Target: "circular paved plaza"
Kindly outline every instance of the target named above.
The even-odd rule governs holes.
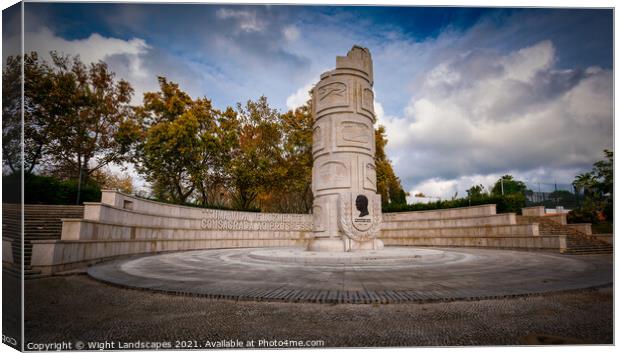
[[[384,251],[337,254],[308,252],[294,248],[204,250],[153,255],[106,262],[89,268],[88,274],[98,280],[120,286],[181,294],[230,299],[330,303],[391,303],[437,301],[507,297],[597,287],[612,283],[612,257],[608,255],[571,256],[547,252],[539,252],[462,248],[433,248],[387,247]]]

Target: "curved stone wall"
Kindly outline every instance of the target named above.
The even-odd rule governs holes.
[[[111,258],[121,256],[148,253],[218,248],[292,246],[305,245],[308,237],[312,230],[312,214],[273,214],[207,209],[167,204],[143,199],[118,192],[103,190],[101,203],[84,202],[84,219],[63,219],[62,235],[60,240],[47,240],[33,241],[33,251],[32,266],[46,274],[69,270]]]
[[[313,236],[313,216],[309,214],[273,214],[217,210],[173,205],[142,199],[114,191],[103,191],[101,203],[84,203],[84,219],[63,219],[62,235],[60,240],[33,240],[32,267],[45,275],[83,267],[101,261],[122,256],[163,252],[222,248],[306,246]],[[517,224],[515,213],[497,214],[495,205],[478,206],[439,210],[385,214],[380,237],[386,245],[441,246],[463,246],[509,248],[546,249],[560,250],[566,241],[564,236],[541,236],[537,223]]]

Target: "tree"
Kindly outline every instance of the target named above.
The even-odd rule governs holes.
[[[127,81],[114,79],[115,74],[109,71],[106,63],[101,61],[88,66],[81,62],[79,57],[62,56],[51,52],[52,61],[51,80],[45,104],[41,109],[49,120],[45,130],[49,143],[46,150],[46,156],[50,164],[49,172],[63,178],[78,178],[78,201],[82,180],[90,177],[92,173],[112,163],[121,163],[126,160],[127,147],[118,136],[119,128],[127,121],[134,118],[129,104],[133,90]]]
[[[591,172],[588,172],[577,175],[572,183],[576,193],[579,194],[583,193],[587,196],[590,196],[596,193],[597,186],[598,182],[595,176]]]
[[[595,163],[594,162],[593,173],[598,182],[597,187],[599,192],[604,195],[608,195],[610,199],[613,199],[613,151],[605,149],[604,152],[606,159]]]
[[[99,169],[93,173],[92,178],[99,186],[101,189],[116,190],[129,194],[133,193],[133,179],[130,174],[124,173],[115,173],[109,170],[105,169]]]
[[[311,188],[313,159],[312,152],[312,134],[313,122],[311,100],[304,105],[281,115],[280,119],[282,135],[282,168],[284,172],[281,183],[274,189],[269,190],[269,195],[272,207],[263,200],[261,204],[261,209],[285,212],[307,213],[311,210],[313,197]]]
[[[386,131],[384,125],[379,125],[375,130],[375,144],[376,146],[375,161],[377,180],[377,191],[382,197],[382,202],[383,206],[390,204],[406,204],[406,197],[408,194],[403,190],[400,179],[395,174],[392,167],[391,162],[387,157],[385,151],[385,147],[388,142],[386,135]]]
[[[268,191],[280,186],[286,172],[282,158],[282,136],[280,114],[268,104],[266,97],[262,96],[256,101],[248,100],[245,105],[237,104],[237,112],[239,120],[238,131],[239,142],[232,151],[232,158],[228,170],[233,191],[233,200],[235,208],[247,210],[259,206],[256,202],[260,193],[269,194]]]
[[[227,169],[230,165],[232,158],[232,151],[237,147],[239,142],[237,132],[239,122],[237,118],[237,114],[230,106],[225,111],[213,110],[214,120],[214,124],[209,126],[211,130],[204,130],[201,136],[203,145],[202,152],[202,162],[195,176],[195,182],[197,190],[197,200],[199,204],[207,206],[224,206],[230,203],[230,194],[229,187],[230,177],[227,172]]]
[[[480,198],[486,195],[487,193],[484,186],[481,184],[477,185],[475,185],[468,189],[467,192],[468,198]]]
[[[127,146],[117,138],[119,127],[132,117],[129,103],[133,90],[127,81],[114,79],[114,75],[103,61],[86,66],[77,55],[73,58],[50,52],[51,64],[39,58],[36,52],[24,55],[24,124],[24,172],[27,179],[36,169],[64,179],[77,179],[77,199],[79,203],[82,181],[89,178],[92,173],[112,163],[120,163],[126,160]],[[3,85],[7,88],[3,92],[3,129],[4,165],[14,172],[21,169],[20,139],[21,135],[21,96],[16,95],[15,89],[19,84],[21,65],[21,56],[7,58],[7,66],[3,73]]]
[[[504,175],[495,183],[491,191],[492,195],[502,195],[521,194],[525,194],[527,188],[526,184],[521,181],[516,180],[510,175]]]
[[[176,83],[170,82],[165,77],[159,77],[160,92],[145,92],[143,105],[135,109],[140,124],[138,129],[134,126],[125,126],[125,136],[139,136],[133,159],[137,166],[137,170],[152,184],[154,195],[161,200],[182,203],[188,202],[195,190],[199,190],[201,196],[200,201],[204,204],[208,203],[207,196],[203,179],[207,179],[210,171],[217,173],[222,169],[215,165],[216,154],[227,152],[218,150],[217,121],[220,112],[212,108],[211,101],[205,98],[194,100],[186,93],[181,90]]]
[[[3,170],[7,168],[12,174],[22,169],[21,144],[22,139],[21,130],[21,98],[22,88],[21,83],[22,79],[21,70],[21,56],[8,56],[2,75],[2,146]],[[28,140],[24,140],[24,149],[28,149],[31,145]]]
[[[577,194],[583,192],[585,199],[581,207],[573,212],[572,219],[579,221],[586,221],[602,219],[613,220],[613,151],[608,150],[604,150],[605,159],[594,163],[592,171],[583,173],[576,176],[572,184]]]
[[[55,117],[53,107],[64,107],[68,103],[64,100],[56,100],[50,93],[54,79],[54,73],[49,65],[45,61],[40,60],[36,52],[24,54],[24,110],[23,123],[24,133],[23,137],[24,149],[23,161],[24,165],[24,172],[27,178],[47,154],[47,148],[50,141],[47,130]],[[3,165],[13,172],[21,170],[22,165],[21,144],[22,138],[21,95],[22,91],[21,80],[22,56],[8,56],[3,73],[3,113]]]
[[[86,176],[111,163],[119,163],[124,161],[127,148],[116,139],[120,125],[133,118],[129,103],[134,90],[127,81],[114,79],[115,74],[109,71],[106,63],[101,61],[87,66],[81,62],[78,55],[72,58],[51,52],[54,73],[49,94],[51,102],[49,109],[52,121],[47,131],[50,139],[49,156],[54,164],[54,169],[59,173],[74,177],[83,172]]]

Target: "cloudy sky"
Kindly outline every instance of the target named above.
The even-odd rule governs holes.
[[[379,122],[387,127],[389,155],[406,191],[444,198],[463,194],[472,184],[492,185],[502,174],[513,174],[536,189],[551,190],[554,184],[569,184],[577,173],[589,170],[594,162],[603,158],[603,148],[613,149],[613,11],[598,9],[547,9],[314,6],[239,6],[235,5],[26,3],[25,24],[25,48],[43,53],[53,50],[80,55],[84,61],[105,60],[117,75],[128,80],[137,91],[133,103],[140,104],[143,92],[157,90],[157,75],[165,76],[195,97],[207,96],[218,108],[266,95],[272,105],[284,111],[306,102],[307,92],[323,72],[334,67],[336,55],[345,55],[354,43],[370,48],[374,61],[376,106]],[[18,38],[5,22],[3,36],[6,44]]]

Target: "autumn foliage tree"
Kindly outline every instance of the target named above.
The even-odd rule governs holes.
[[[77,179],[79,202],[79,189],[83,180],[89,179],[95,171],[114,163],[119,164],[126,161],[127,146],[118,137],[119,127],[132,118],[131,108],[129,104],[133,90],[127,81],[115,79],[115,76],[102,61],[85,65],[78,56],[71,57],[58,54],[54,52],[50,53],[51,62],[47,62],[34,53],[24,55],[24,120],[23,124],[24,162],[24,172],[26,176],[36,171],[57,176],[63,179]],[[21,168],[15,161],[20,159],[19,144],[15,138],[17,128],[23,126],[16,122],[20,98],[16,97],[12,92],[7,92],[3,106],[3,117],[8,120],[3,126],[3,138],[7,140],[3,161],[5,165],[14,172]],[[14,80],[21,67],[21,57],[8,57],[6,66],[3,72],[3,84],[15,84]]]
[[[313,120],[310,100],[305,105],[280,115],[280,127],[282,131],[282,139],[280,153],[280,173],[278,182],[272,185],[261,197],[261,209],[284,212],[299,212],[306,213],[311,210],[313,201],[311,185],[312,179],[312,130]]]
[[[134,191],[133,179],[129,173],[123,172],[114,172],[106,168],[107,169],[100,169],[94,172],[91,178],[99,185],[101,189],[114,190],[120,191],[129,194],[130,194]]]
[[[89,174],[113,162],[120,162],[124,160],[125,147],[117,139],[118,128],[127,119],[132,119],[129,103],[133,90],[127,81],[114,79],[114,73],[110,72],[104,62],[94,63],[88,66],[81,62],[78,56],[72,58],[51,52],[52,64],[40,59],[37,53],[25,54],[24,59],[24,143],[27,172],[31,172],[38,165],[44,162],[48,163],[47,167],[59,173],[77,176],[81,170]],[[3,106],[3,117],[9,122],[16,118],[18,100],[7,90]],[[8,57],[6,68],[3,72],[3,80],[15,84],[16,72],[20,66],[21,57]],[[12,170],[16,170],[14,160],[16,154],[14,146],[6,146],[6,162]],[[4,136],[11,136],[15,132],[3,130]]]
[[[286,171],[282,159],[282,133],[280,121],[280,114],[268,104],[267,100],[264,96],[255,101],[248,100],[245,105],[237,104],[237,114],[239,122],[238,129],[238,143],[232,151],[232,159],[228,169],[230,174],[230,183],[234,190],[233,195],[234,206],[241,209],[247,209],[257,206],[255,202],[260,194],[272,189],[281,182]]]
[[[143,105],[136,108],[136,125],[123,127],[125,136],[132,136],[137,142],[133,158],[138,170],[152,185],[154,195],[162,200],[180,203],[188,202],[197,190],[200,194],[199,200],[203,205],[208,203],[204,183],[214,181],[221,172],[221,166],[216,162],[220,160],[217,154],[229,152],[221,148],[219,123],[222,118],[222,113],[213,108],[210,100],[203,98],[194,100],[174,83],[163,77],[159,77],[160,92],[145,92]],[[211,180],[212,174],[216,178]]]
[[[35,167],[39,164],[49,140],[46,135],[46,129],[51,119],[47,107],[50,103],[47,92],[51,86],[50,68],[45,62],[41,61],[36,53],[31,53],[24,56],[24,73],[26,78],[24,82],[24,140],[24,154],[23,163],[26,176],[32,173]],[[3,72],[2,110],[3,142],[3,165],[11,172],[22,171],[22,157],[21,153],[22,131],[21,101],[22,93],[21,56],[8,56]]]
[[[117,80],[104,62],[93,63],[88,66],[82,63],[78,57],[70,58],[52,54],[53,64],[53,81],[48,95],[53,102],[63,102],[61,106],[50,105],[51,118],[47,132],[49,140],[47,155],[51,159],[53,172],[70,177],[90,177],[92,173],[112,163],[120,164],[126,160],[127,147],[119,137],[119,128],[134,117],[129,104],[134,90],[126,80]]]
[[[387,145],[386,131],[384,126],[380,125],[375,129],[375,139],[376,149],[375,160],[377,176],[377,190],[382,198],[382,204],[385,206],[389,204],[396,204],[394,205],[406,204],[406,199],[407,193],[403,190],[400,179],[395,174],[392,167],[391,162],[387,157],[385,150],[385,146]]]

